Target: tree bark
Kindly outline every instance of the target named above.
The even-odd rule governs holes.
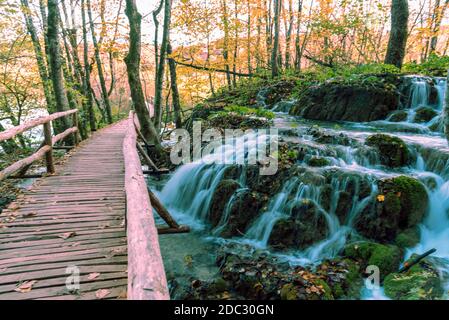
[[[55,112],[55,107],[54,100],[52,96],[52,92],[47,67],[45,60],[46,60],[43,52],[41,46],[32,18],[30,14],[30,9],[29,5],[28,0],[21,0],[22,9],[24,16],[27,30],[30,35],[32,42],[36,58],[39,74],[42,84],[47,105],[47,109],[49,113]]]
[[[279,74],[279,38],[280,20],[280,16],[281,0],[274,0],[274,38],[271,58],[272,78],[277,77]]]
[[[87,27],[86,26],[87,21],[86,16],[85,0],[81,0],[81,9],[82,23],[83,45],[83,54],[84,72],[83,83],[84,101],[83,99],[84,107],[88,113],[90,127],[91,131],[96,131],[96,123],[95,114],[93,106],[93,99],[91,86],[90,81],[90,67],[88,55]]]
[[[125,61],[127,68],[128,79],[131,95],[135,110],[141,126],[141,131],[146,140],[154,144],[160,148],[159,134],[151,121],[149,112],[146,105],[140,78],[141,40],[141,14],[137,11],[136,0],[126,0],[126,4],[125,13],[128,18],[130,27],[129,36],[129,51],[125,59]]]
[[[106,86],[100,54],[99,45],[97,41],[95,33],[95,29],[93,21],[91,5],[90,0],[86,0],[88,16],[89,18],[89,22],[94,49],[94,53],[98,72],[99,82],[100,82],[102,98],[105,106],[108,124],[113,122],[112,118],[112,114],[111,107]]]
[[[177,82],[176,64],[173,58],[169,56],[168,60],[170,75],[170,81],[172,93],[172,99],[173,109],[175,117],[175,123],[177,128],[182,128],[181,109],[180,100]],[[172,48],[170,43],[168,43],[167,50],[167,54],[170,56],[172,53]]]
[[[47,34],[50,65],[50,74],[53,85],[53,90],[56,103],[56,110],[60,112],[68,110],[69,108],[67,97],[64,89],[64,85],[62,73],[61,54],[60,56],[59,37],[58,31],[59,21],[57,0],[48,0],[48,25]],[[61,132],[70,127],[69,120],[63,117],[59,121],[61,125]]]
[[[163,84],[165,65],[165,61],[168,41],[169,37],[171,14],[171,0],[164,0],[164,22],[162,40],[158,65],[155,87],[154,110],[154,121],[155,127],[158,131],[160,128],[162,117],[162,98]]]
[[[391,28],[387,50],[385,58],[385,63],[394,65],[399,68],[401,68],[405,54],[408,32],[408,17],[409,15],[408,0],[392,0],[391,11]]]
[[[226,0],[222,0],[222,18],[224,34],[223,43],[223,56],[225,63],[226,76],[228,87],[230,90],[232,87],[231,76],[229,62],[229,25],[227,9]]]

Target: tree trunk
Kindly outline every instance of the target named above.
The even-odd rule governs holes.
[[[228,87],[230,90],[232,87],[231,76],[229,62],[229,25],[227,9],[226,1],[224,0],[222,2],[222,18],[224,34],[223,45],[223,56],[225,63],[226,76]]]
[[[180,100],[177,82],[176,64],[173,58],[169,57],[168,62],[169,63],[170,79],[172,95],[172,99],[173,109],[175,117],[175,123],[177,128],[181,128],[182,125],[181,112]],[[170,55],[172,54],[172,48],[170,43],[168,43],[167,50],[167,54]]]
[[[53,85],[53,90],[56,103],[56,110],[59,112],[68,110],[69,108],[67,97],[64,88],[60,50],[59,43],[59,35],[58,30],[59,22],[57,0],[48,0],[48,25],[47,34],[49,54],[50,64],[50,74]],[[65,117],[64,117],[59,120],[62,131],[64,131],[69,128],[70,121]]]
[[[151,142],[160,148],[159,135],[151,121],[149,113],[146,105],[140,78],[141,34],[141,14],[137,11],[136,0],[126,0],[126,4],[125,13],[128,18],[130,27],[129,38],[129,52],[125,58],[125,62],[127,67],[128,80],[133,104],[141,126],[141,131],[147,141]]]
[[[81,10],[82,22],[83,44],[83,56],[84,68],[83,87],[84,95],[85,95],[83,103],[85,104],[84,108],[88,111],[89,123],[91,131],[96,131],[96,123],[95,114],[93,106],[93,99],[91,86],[90,81],[90,67],[88,53],[87,29],[86,25],[87,21],[86,16],[85,0],[81,0]]]
[[[165,61],[168,41],[169,37],[171,13],[171,0],[165,0],[164,13],[164,22],[162,40],[158,65],[155,87],[154,110],[154,123],[157,130],[159,131],[161,123],[162,117],[162,98],[163,84],[165,65]]]
[[[113,122],[112,118],[112,114],[111,107],[106,86],[100,54],[99,45],[97,42],[93,20],[90,0],[86,1],[87,6],[87,10],[89,18],[89,22],[94,49],[95,58],[97,67],[99,80],[101,88],[102,98],[105,106],[108,124]]]
[[[449,0],[446,0],[444,4],[441,7],[440,2],[440,0],[435,1],[434,24],[432,31],[432,35],[433,33],[430,43],[430,54],[435,53],[437,47],[438,39],[438,34],[440,30],[440,28],[445,12],[446,9],[449,4]]]
[[[45,57],[40,44],[36,29],[33,22],[32,18],[30,14],[30,9],[29,5],[28,0],[21,0],[21,4],[23,8],[23,12],[26,24],[27,30],[30,35],[32,42],[36,58],[39,74],[40,78],[42,82],[44,93],[47,105],[47,109],[49,113],[55,112],[55,107],[54,100],[52,96],[52,90],[49,78],[47,67],[45,61]]]
[[[279,38],[280,20],[280,16],[281,0],[274,0],[274,38],[271,58],[272,78],[277,77],[279,74]]]
[[[405,54],[406,45],[408,33],[408,17],[409,15],[408,0],[392,0],[391,13],[391,28],[387,50],[385,58],[385,63],[394,65],[399,68],[401,68]]]
[[[158,61],[158,49],[159,51],[158,44],[158,40],[159,22],[157,16],[159,15],[162,9],[164,2],[164,0],[160,0],[160,2],[157,8],[153,11],[152,16],[153,14],[153,20],[155,27],[154,45],[155,57],[155,78],[157,77]]]

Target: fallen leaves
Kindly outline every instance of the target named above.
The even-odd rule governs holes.
[[[63,239],[65,240],[69,238],[73,237],[77,234],[74,232],[68,232],[58,235],[58,237]]]
[[[20,284],[15,290],[16,291],[22,293],[26,293],[31,291],[33,286],[37,281],[38,280],[29,280],[31,281],[26,281]]]
[[[99,277],[100,275],[100,273],[96,272],[92,273],[91,272],[88,276],[88,280],[93,280]]]
[[[24,218],[28,218],[33,217],[37,215],[37,212],[28,212],[30,213],[26,213],[22,214],[23,219]]]
[[[95,292],[95,295],[97,299],[102,299],[109,295],[110,293],[110,291],[106,289],[100,289]]]
[[[378,195],[377,198],[376,198],[378,202],[384,202],[385,200],[385,195]]]

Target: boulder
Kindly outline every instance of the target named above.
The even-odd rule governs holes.
[[[387,276],[384,281],[384,290],[386,295],[392,299],[401,300],[430,300],[439,299],[444,293],[438,271],[425,258],[406,272],[402,273],[392,273]],[[412,255],[411,260],[416,256]]]
[[[268,241],[269,245],[278,250],[291,249],[304,249],[314,243],[325,239],[329,231],[326,219],[323,213],[312,200],[305,199],[297,202],[292,208],[291,217],[283,218],[276,222],[271,233]]]
[[[350,85],[338,83],[325,83],[323,84],[309,87],[302,95],[295,106],[290,110],[290,114],[295,115],[299,115],[307,119],[330,121],[343,121],[364,122],[385,119],[390,112],[397,109],[399,100],[398,95],[395,90],[388,89],[379,87],[367,86]]]
[[[418,227],[414,227],[405,230],[398,234],[395,239],[395,244],[399,247],[404,249],[406,248],[410,248],[415,246],[419,243],[420,237],[420,231]]]
[[[272,108],[275,104],[280,102],[288,97],[291,93],[296,84],[292,81],[281,81],[274,84],[265,87],[261,89],[257,95],[257,102],[260,106],[268,108]]]
[[[331,162],[327,159],[323,157],[318,157],[314,156],[316,157],[311,157],[307,162],[309,166],[315,167],[319,167],[328,166],[330,163]]]
[[[376,266],[379,268],[381,279],[393,272],[396,272],[399,268],[402,257],[401,251],[399,247],[392,245],[385,245],[372,242],[362,241],[358,242],[352,243],[345,246],[343,255],[348,258],[358,261],[364,270],[368,266]]]
[[[225,208],[228,202],[236,190],[240,188],[240,184],[237,181],[229,179],[225,179],[220,182],[217,186],[214,192],[211,202],[209,212],[209,222],[211,223],[212,227],[216,227],[220,221],[223,214]]]
[[[265,205],[267,199],[258,193],[256,192],[246,189],[236,194],[230,209],[226,224],[222,230],[220,230],[220,236],[227,238],[236,236],[240,236],[245,233],[250,225],[257,217],[261,208]]]
[[[403,140],[397,137],[384,134],[375,134],[368,137],[365,141],[366,145],[376,148],[379,152],[380,160],[382,164],[390,167],[398,167],[403,166],[408,164],[410,160],[409,150],[408,150],[407,146]]]
[[[438,115],[438,112],[433,109],[434,108],[424,106],[417,109],[416,110],[415,116],[413,122],[418,123],[426,123],[433,119],[434,117]]]
[[[422,183],[416,179],[405,176],[399,176],[397,177],[380,180],[378,183],[379,192],[374,202],[356,217],[354,224],[355,229],[362,235],[368,238],[381,242],[390,242],[394,240],[398,234],[407,229],[414,227],[422,221],[427,211],[429,200],[426,190]]]
[[[389,116],[388,120],[392,122],[399,122],[406,121],[408,116],[408,115],[407,111],[403,110],[399,110],[397,111],[396,111]]]

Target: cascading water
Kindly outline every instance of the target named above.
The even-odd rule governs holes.
[[[269,248],[269,239],[276,222],[281,219],[291,217],[293,204],[303,201],[310,201],[317,205],[318,210],[325,218],[327,229],[326,237],[302,249],[292,249],[277,255],[294,264],[313,264],[336,255],[344,246],[349,238],[355,234],[353,223],[377,194],[377,179],[403,174],[410,175],[419,179],[426,185],[430,199],[429,211],[421,226],[421,240],[415,248],[408,248],[406,258],[415,253],[421,253],[432,248],[438,249],[434,256],[440,258],[440,269],[443,274],[449,275],[449,195],[449,149],[445,140],[440,133],[430,134],[429,128],[440,121],[446,85],[445,79],[441,78],[434,79],[438,99],[430,100],[431,92],[428,79],[417,77],[411,80],[409,106],[407,119],[402,122],[424,129],[405,133],[401,123],[386,121],[390,125],[381,127],[390,134],[400,137],[407,145],[413,160],[411,166],[398,169],[389,169],[381,164],[378,153],[363,144],[365,140],[377,123],[345,125],[338,128],[328,127],[328,131],[336,135],[343,131],[350,138],[350,142],[319,141],[310,134],[310,125],[299,124],[290,118],[286,121],[286,115],[278,116],[285,120],[276,122],[280,128],[288,129],[295,128],[295,133],[291,140],[301,147],[300,153],[304,152],[303,156],[295,163],[320,174],[336,169],[330,178],[331,191],[329,207],[325,207],[322,201],[324,190],[322,185],[311,182],[306,182],[295,176],[284,180],[279,192],[270,199],[266,206],[242,234],[231,239],[262,248]],[[180,167],[173,175],[159,194],[161,199],[172,213],[182,222],[199,229],[207,227],[209,211],[214,192],[225,176],[229,165],[213,163],[209,164],[198,161]],[[228,221],[232,206],[239,194],[248,191],[247,173],[245,164],[236,179],[240,186],[229,199],[217,227],[211,230],[211,234],[218,237]],[[430,107],[438,114],[428,122],[418,124],[412,123],[420,107]],[[346,218],[342,221],[337,213],[340,197],[352,187]],[[384,299],[382,287],[368,291],[366,287],[360,296],[369,299]],[[322,157],[329,163],[323,167],[310,169],[308,163],[313,157]],[[232,160],[236,156],[225,146],[219,150],[217,157]],[[342,172],[356,173],[362,177],[356,184],[346,176]],[[248,150],[236,142],[237,154],[244,157],[248,157]],[[255,148],[255,136],[241,137]],[[369,191],[362,192],[361,182],[369,185]],[[263,91],[258,96],[258,103],[263,104]]]

